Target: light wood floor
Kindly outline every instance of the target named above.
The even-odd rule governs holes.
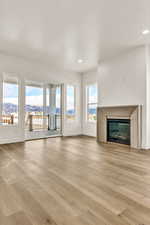
[[[150,225],[150,152],[146,151],[137,151],[113,145],[101,145],[96,142],[94,138],[82,137],[74,138],[53,138],[42,140],[31,141],[23,143],[4,145],[0,145],[0,225],[94,225]]]

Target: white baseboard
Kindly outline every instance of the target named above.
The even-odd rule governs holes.
[[[30,137],[26,138],[25,141],[29,141],[43,139],[52,138],[56,137],[60,137],[63,135],[50,135],[48,136],[44,136]]]
[[[96,137],[96,135],[94,134],[89,133],[91,132],[84,132],[82,135],[94,137]]]
[[[65,137],[78,136],[82,135],[84,134],[78,133],[64,133],[63,136]]]
[[[0,144],[5,144],[16,143],[22,142],[26,141],[22,138],[13,138],[9,139],[0,139]]]
[[[30,139],[26,139],[26,140],[23,138],[20,137],[20,138],[3,139],[0,139],[0,144],[6,144],[17,143],[26,141],[27,140],[31,140]],[[63,134],[64,137],[71,136],[69,137],[74,136],[87,135],[93,137],[94,137],[96,136],[90,135],[87,133],[82,134],[76,133],[71,133],[73,134],[69,133],[67,133]],[[150,150],[150,147],[148,146],[142,146],[142,148],[140,149],[146,150]],[[53,137],[57,137],[57,135],[53,135],[55,136],[44,137],[46,138]],[[35,137],[35,138],[32,137],[32,141],[33,139],[36,139],[34,140],[39,139],[39,137]],[[45,138],[43,137],[42,137],[40,138]]]
[[[141,149],[146,150],[150,150],[150,147],[146,146],[142,146]]]

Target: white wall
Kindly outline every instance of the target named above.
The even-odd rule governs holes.
[[[147,144],[147,148],[150,148],[150,46],[146,46],[146,81],[147,79],[146,86],[146,134]]]
[[[98,69],[94,72],[90,72],[80,76],[80,74],[74,73],[67,73],[58,71],[54,71],[46,65],[15,57],[3,55],[0,55],[0,79],[2,79],[2,72],[10,73],[14,76],[19,78],[20,84],[20,90],[21,98],[24,99],[24,84],[25,80],[35,81],[43,83],[60,83],[76,85],[77,91],[77,100],[76,104],[77,110],[77,116],[75,122],[70,122],[64,119],[64,135],[77,135],[82,133],[86,135],[96,136],[96,124],[86,121],[86,95],[85,88],[87,84],[98,83],[98,105],[103,105],[107,106],[112,105],[127,105],[142,104],[143,106],[142,122],[143,126],[142,139],[142,147],[146,148],[150,147],[150,126],[147,125],[150,124],[150,105],[147,104],[150,102],[150,82],[145,82],[150,80],[150,73],[146,64],[148,61],[150,65],[150,49],[146,51],[145,47],[142,47],[133,49],[111,59],[101,62]],[[21,119],[21,122],[18,127],[0,127],[0,143],[5,143],[19,141],[24,141],[24,116],[23,109],[24,103],[21,99],[20,103],[20,110],[19,114]],[[82,94],[80,93],[82,88]]]
[[[75,85],[76,85],[78,94],[77,97],[77,103],[76,101],[77,107],[78,119],[73,122],[72,121],[71,127],[66,120],[65,122],[64,120],[64,135],[71,134],[69,135],[81,134],[81,121],[80,114],[81,116],[80,109],[80,98],[79,98],[81,90],[81,77],[79,74],[71,72],[70,73],[57,71],[53,71],[48,65],[37,63],[33,61],[28,61],[24,59],[18,58],[20,57],[9,56],[1,54],[0,57],[0,80],[2,80],[2,73],[5,72],[12,76],[18,77],[20,85],[20,95],[21,97],[19,101],[20,101],[20,111],[19,113],[20,117],[20,121],[21,121],[18,126],[14,127],[1,126],[0,129],[0,143],[6,143],[18,141],[23,141],[25,137],[24,136],[24,84],[26,80],[32,81],[39,82],[43,84],[48,83],[62,83],[66,84],[71,83]]]
[[[129,51],[117,57],[106,62],[101,63],[99,70],[99,96],[100,100],[99,105],[134,105],[139,104],[143,105],[142,118],[142,146],[143,148],[147,147],[146,132],[146,62],[145,47],[141,47]]]
[[[87,82],[91,81],[91,79],[97,80],[98,84],[99,93],[98,100],[99,107],[100,106],[126,105],[132,105],[139,104],[143,105],[142,120],[142,147],[147,149],[148,145],[146,134],[146,60],[145,47],[139,47],[126,52],[115,57],[111,59],[101,62],[99,66],[98,70],[95,74],[89,73],[85,74],[83,79]],[[87,125],[83,122],[83,130],[86,135],[88,129]],[[92,126],[90,132],[91,133],[95,134],[95,126]]]

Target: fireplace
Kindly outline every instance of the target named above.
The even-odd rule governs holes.
[[[135,148],[139,149],[141,148],[142,132],[142,106],[140,105],[131,105],[125,106],[99,106],[97,109],[97,141],[101,142],[102,143],[111,143],[115,142],[129,145],[131,148]]]
[[[110,142],[114,142],[123,144],[130,145],[130,119],[107,119],[107,141]]]

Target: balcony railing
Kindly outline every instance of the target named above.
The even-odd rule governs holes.
[[[61,121],[61,116],[57,114],[51,115],[35,115],[29,114],[31,115],[28,115],[26,120],[25,125],[26,130],[32,131],[45,130],[59,130],[61,126],[60,127]]]
[[[14,123],[14,119],[15,119],[14,115],[2,115],[1,122],[2,124],[9,125],[9,124],[13,125]]]
[[[45,130],[60,130],[61,126],[61,115],[57,114],[51,115],[29,115],[31,114],[27,115],[25,123],[25,129],[30,131]],[[18,119],[18,117],[16,117],[13,115],[2,115],[0,122],[5,125],[13,125],[17,123]]]

